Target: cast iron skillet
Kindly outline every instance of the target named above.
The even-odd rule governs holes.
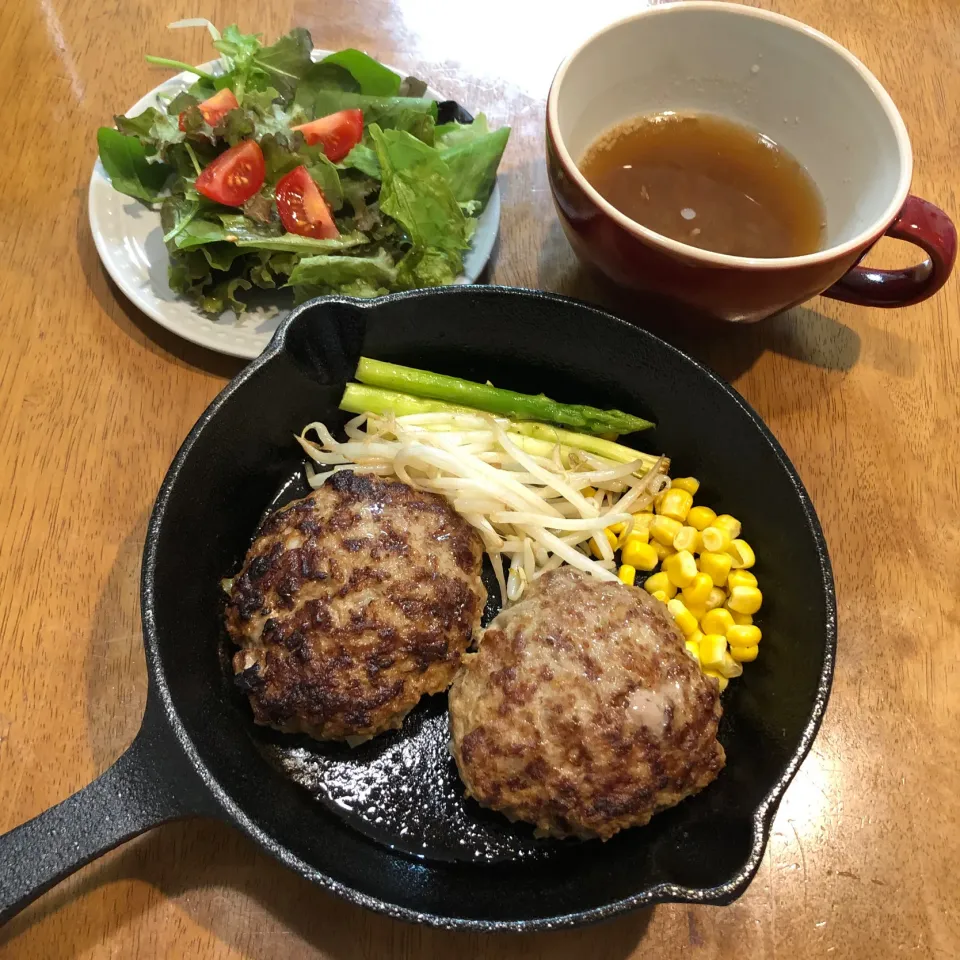
[[[541,293],[485,287],[464,287],[397,295],[366,303],[340,297],[307,303],[282,324],[267,351],[229,384],[192,429],[166,476],[150,522],[142,570],[143,627],[150,683],[144,725],[128,751],[100,778],[64,802],[0,838],[0,921],[4,921],[68,873],[151,826],[198,814],[231,822],[293,870],[347,899],[391,916],[447,928],[525,930],[572,926],[666,900],[726,904],[742,893],[756,872],[778,802],[812,742],[826,706],[835,655],[836,619],[832,574],[820,526],[801,482],[777,441],[737,393],[693,360],[645,332],[586,305]],[[445,696],[427,698],[400,730],[355,749],[278,735],[254,726],[246,700],[226,675],[219,579],[235,571],[266,508],[303,492],[301,455],[291,436],[309,421],[344,422],[336,404],[361,350],[367,355],[567,399],[626,409],[658,421],[658,429],[643,442],[672,456],[676,470],[702,478],[701,500],[740,517],[757,552],[765,595],[762,654],[726,692],[720,736],[729,758],[720,778],[700,795],[607,843],[535,840],[529,827],[512,824],[464,799],[447,747]]]

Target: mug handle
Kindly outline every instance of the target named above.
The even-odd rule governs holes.
[[[865,306],[884,307],[900,307],[918,303],[934,295],[949,278],[957,255],[957,231],[949,217],[938,207],[924,199],[909,195],[897,216],[886,231],[885,235],[914,244],[926,252],[928,258],[921,263],[905,269],[888,270],[855,266],[824,292],[824,296]]]

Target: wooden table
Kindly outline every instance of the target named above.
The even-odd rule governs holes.
[[[399,924],[346,905],[293,876],[227,827],[189,821],[156,830],[78,873],[0,931],[0,956],[25,960],[76,957],[331,958],[658,958],[955,957],[960,955],[960,660],[960,485],[957,468],[960,379],[960,288],[955,277],[934,301],[890,313],[820,300],[759,325],[708,334],[660,330],[724,373],[764,416],[797,465],[819,510],[835,565],[840,608],[840,649],[834,692],[822,731],[780,809],[760,873],[743,898],[727,909],[663,906],[582,931],[512,938],[453,935]],[[89,0],[26,0],[1,7],[0,59],[8,79],[0,186],[0,437],[0,831],[11,828],[86,784],[120,754],[139,727],[146,682],[137,600],[138,570],[148,511],[167,465],[190,425],[241,363],[193,348],[157,327],[122,298],[100,266],[88,228],[86,198],[96,128],[165,76],[143,62],[144,53],[177,51],[191,63],[209,58],[204,32],[164,33],[167,21],[199,13],[274,37],[294,24],[309,26],[319,47],[357,46],[429,79],[452,96],[514,127],[501,175],[504,208],[495,282],[559,291],[630,311],[631,303],[597,286],[578,267],[553,216],[542,158],[543,101],[561,57],[597,26],[641,6],[637,0],[588,4],[485,0],[479,20],[440,0],[327,0],[315,3],[100,3]],[[865,61],[898,102],[915,144],[917,192],[960,214],[960,5],[954,0],[781,0],[768,4],[834,35]],[[903,266],[914,253],[887,242],[871,260]]]

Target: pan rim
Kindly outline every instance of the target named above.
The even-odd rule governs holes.
[[[749,885],[759,868],[775,814],[785,792],[811,748],[826,711],[835,667],[837,638],[837,609],[834,579],[826,541],[811,499],[791,459],[763,420],[735,388],[694,357],[645,330],[584,301],[540,291],[506,286],[473,284],[449,288],[407,291],[368,301],[342,296],[321,297],[298,306],[282,323],[265,351],[231,380],[205,410],[182,443],[167,472],[156,499],[148,525],[141,571],[141,603],[144,644],[152,692],[158,696],[171,731],[202,781],[221,806],[226,820],[238,827],[274,858],[319,886],[355,904],[393,918],[447,930],[482,932],[529,932],[553,930],[600,922],[641,907],[667,902],[678,902],[726,905],[738,897]],[[506,296],[575,305],[611,327],[619,327],[692,365],[730,397],[753,422],[792,484],[811,535],[818,559],[825,606],[825,645],[823,663],[809,718],[783,772],[751,814],[752,841],[748,857],[727,882],[713,887],[701,888],[661,883],[609,904],[550,917],[510,920],[452,917],[404,907],[375,897],[326,875],[282,845],[245,813],[207,768],[177,710],[160,659],[156,627],[154,581],[160,528],[177,478],[201,431],[233,394],[266,365],[285,351],[287,333],[302,313],[321,303],[338,303],[373,311],[384,304],[405,300],[467,295],[495,298]]]

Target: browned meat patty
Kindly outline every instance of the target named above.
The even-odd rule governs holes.
[[[715,735],[721,714],[717,681],[704,676],[685,650],[683,638],[663,604],[639,588],[602,582],[567,567],[541,576],[516,605],[501,612],[482,635],[478,653],[469,655],[449,694],[453,753],[468,793],[485,806],[536,826],[539,835],[608,838],[623,828],[646,824],[652,815],[703,789],[722,769],[726,756]]]
[[[417,491],[402,482],[346,471],[331,476],[322,488],[272,514],[261,527],[232,586],[225,616],[228,633],[242,649],[233,656],[238,683],[248,694],[257,722],[288,732],[303,732],[319,739],[371,736],[399,725],[422,696],[447,689],[478,626],[487,595],[480,578],[483,545],[475,532],[442,497]]]

